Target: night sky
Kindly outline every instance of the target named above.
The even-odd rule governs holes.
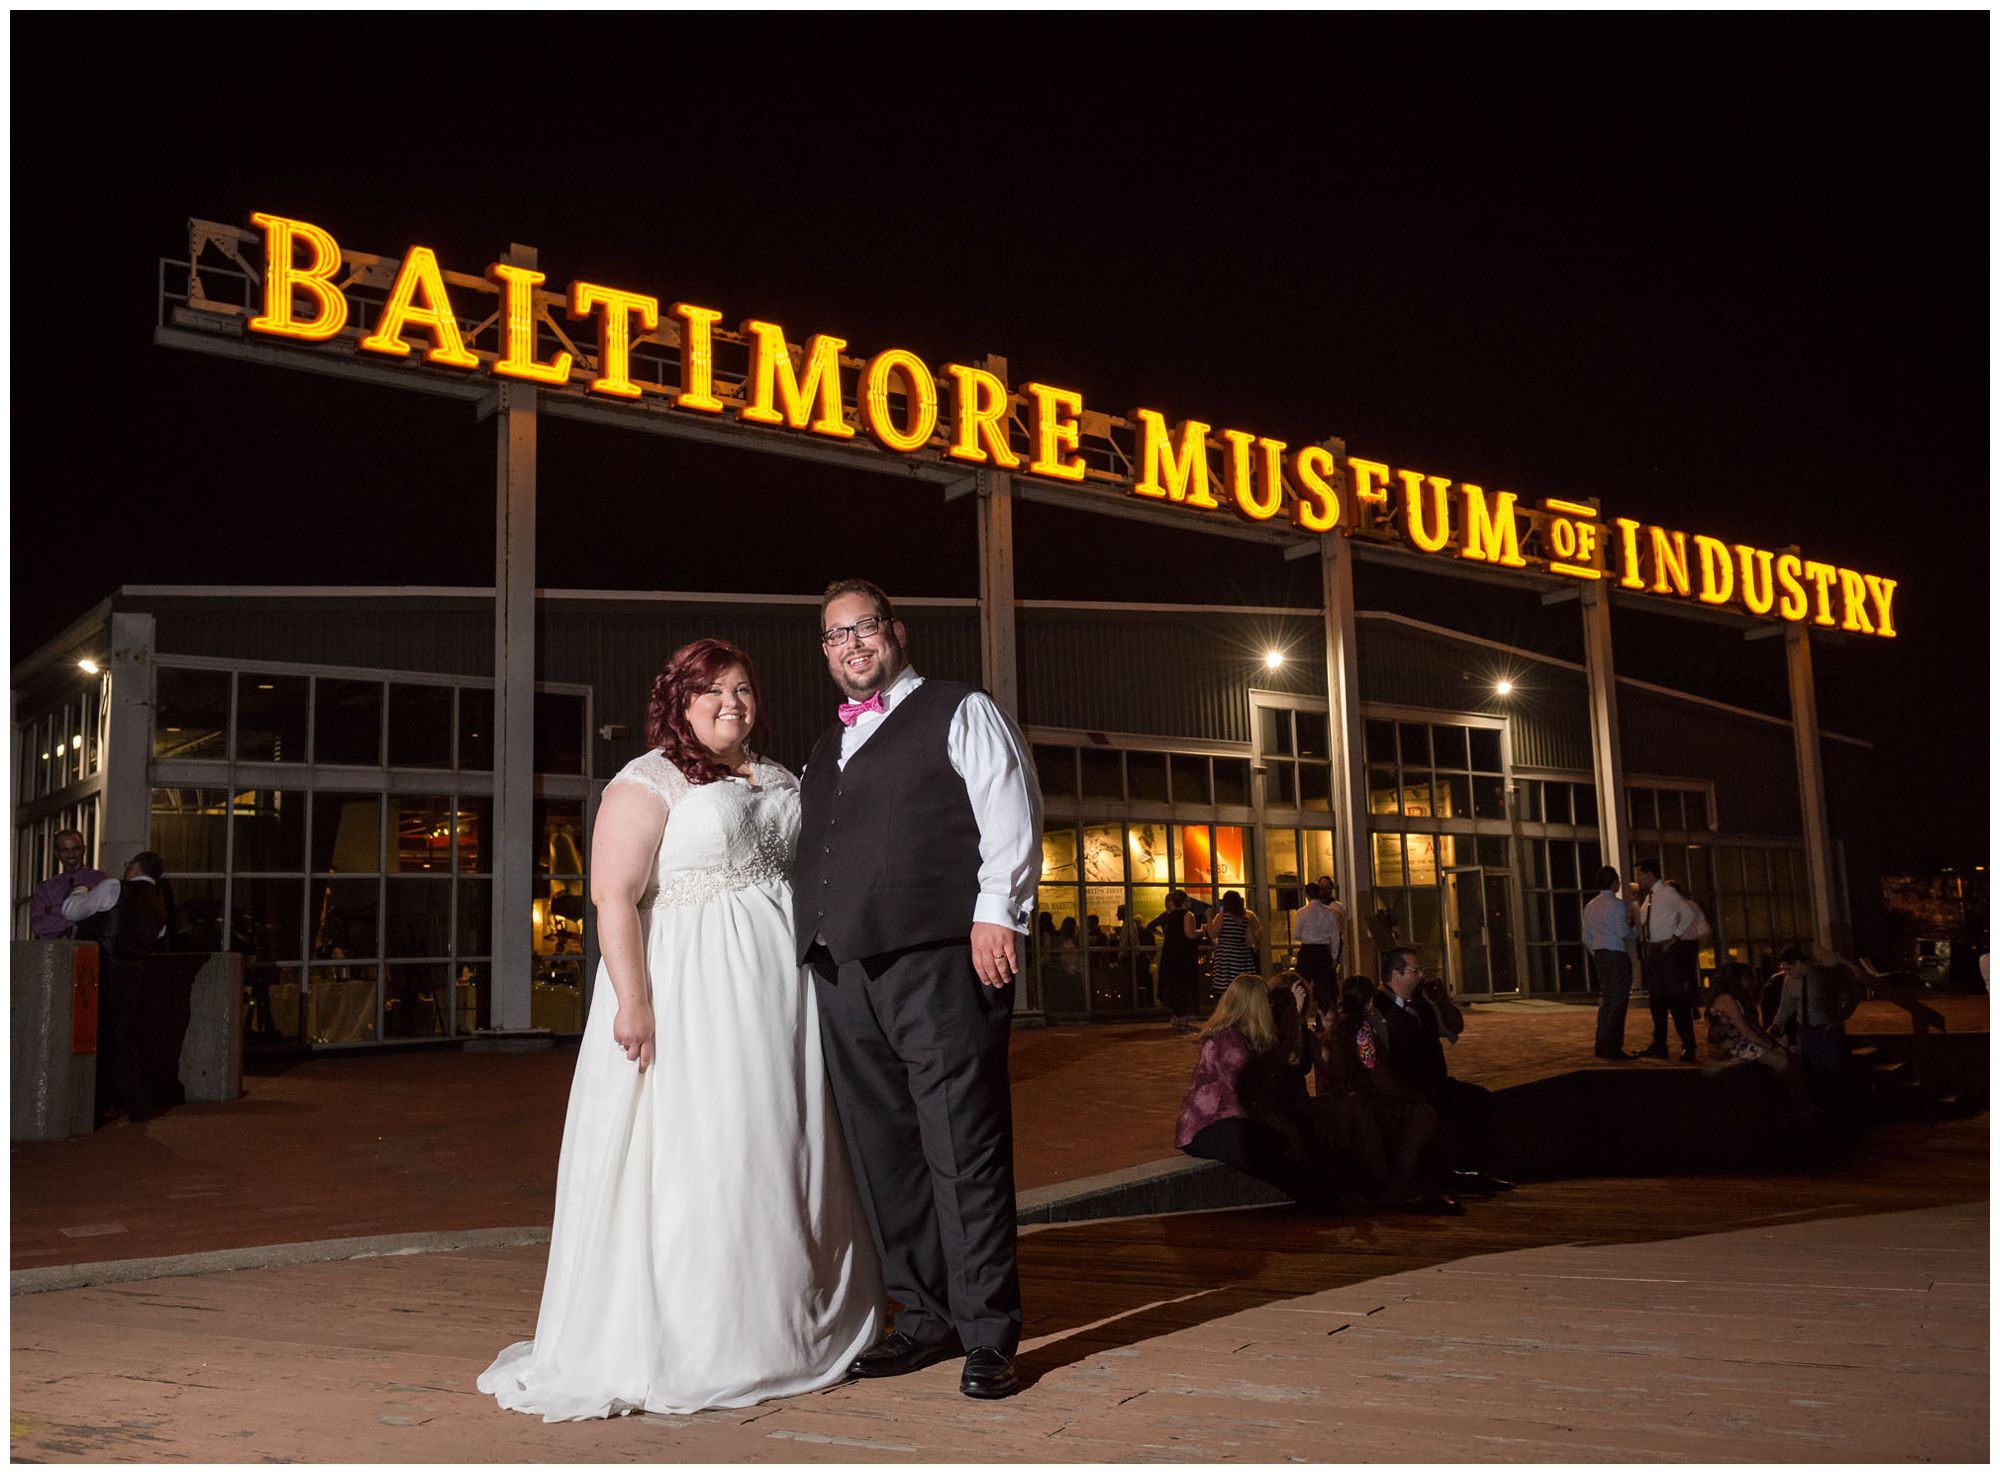
[[[376,13],[337,20],[13,18],[13,653],[18,659],[122,583],[491,585],[493,432],[459,403],[152,347],[157,258],[184,254],[188,216],[242,223],[257,208],[313,220],[351,247],[393,256],[424,242],[451,268],[476,273],[514,241],[535,245],[554,286],[578,276],[847,338],[859,354],[903,345],[934,363],[1005,354],[1013,376],[1076,387],[1094,409],[1150,408],[1303,443],[1341,434],[1353,453],[1539,498],[1601,496],[1607,511],[1896,577],[1901,638],[1816,645],[1823,724],[1877,743],[1892,860],[1926,867],[1986,862],[1988,711],[1987,21],[1981,16],[1279,19],[666,17],[568,26],[518,15],[454,22],[444,36]],[[600,427],[542,425],[539,585],[814,592],[829,576],[864,571],[904,596],[976,592],[971,507],[893,480]],[[1315,566],[1231,542],[1068,511],[1019,511],[1021,596],[1316,604]],[[1782,647],[1688,620],[1618,614],[1619,672],[1785,713]],[[1577,614],[1502,589],[1364,569],[1361,601],[1574,658]]]

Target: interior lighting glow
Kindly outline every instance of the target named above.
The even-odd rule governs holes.
[[[89,658],[83,658],[78,661],[78,666],[84,673],[94,675],[99,673],[101,668],[95,661]]]
[[[1510,695],[1513,689],[1513,683],[1508,678],[1502,678],[1497,681],[1495,689],[1497,694],[1503,697]]]
[[[1264,660],[1266,667],[1275,669],[1283,663],[1284,656],[1281,651],[1273,649],[1266,653]]]

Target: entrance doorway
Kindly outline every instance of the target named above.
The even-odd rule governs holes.
[[[1445,959],[1448,983],[1454,994],[1484,996],[1516,993],[1519,986],[1515,962],[1511,919],[1510,876],[1473,866],[1445,870]]]

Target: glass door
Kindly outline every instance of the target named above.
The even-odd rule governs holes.
[[[1495,994],[1517,993],[1520,985],[1516,967],[1509,874],[1483,871],[1483,883],[1485,895],[1486,949],[1491,991]]]
[[[1447,978],[1452,991],[1459,995],[1486,995],[1492,991],[1487,945],[1487,914],[1482,870],[1476,867],[1445,870],[1445,947]]]

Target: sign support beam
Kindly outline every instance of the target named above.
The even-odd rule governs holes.
[[[1813,910],[1813,941],[1822,947],[1835,947],[1835,898],[1830,835],[1808,627],[1793,623],[1784,630],[1808,884]]]
[[[1011,476],[1004,470],[985,468],[979,470],[977,508],[980,578],[979,593],[982,681],[989,696],[1018,724],[1021,719],[1016,652],[1016,610],[1012,516],[1013,492]],[[1005,382],[1008,368],[1004,358],[988,357],[985,367]]]
[[[529,385],[511,383],[500,386],[497,416],[496,545],[494,624],[494,775],[493,832],[481,842],[495,845],[488,1024],[496,1032],[522,1032],[532,1027],[533,771],[536,465],[539,393]],[[513,244],[506,258],[512,264],[535,268],[537,251]]]
[[[1348,914],[1348,932],[1343,949],[1347,971],[1375,975],[1377,965],[1369,923],[1374,911],[1367,833],[1364,733],[1355,611],[1352,544],[1347,536],[1335,532],[1320,539],[1324,626],[1335,825],[1335,880]],[[1334,440],[1327,443],[1344,465],[1345,445]]]
[[[1623,762],[1612,643],[1611,602],[1605,589],[1594,582],[1580,590],[1596,806],[1602,863],[1618,869],[1622,883],[1632,880]]]

